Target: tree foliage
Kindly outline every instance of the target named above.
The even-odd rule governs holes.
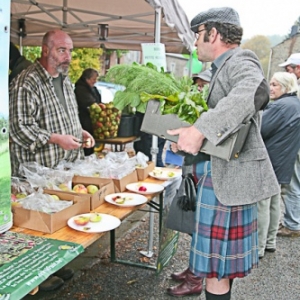
[[[83,71],[87,68],[93,68],[100,72],[101,68],[101,57],[103,53],[103,49],[89,48],[75,48],[72,53],[72,59],[69,71],[69,76],[72,82],[75,83],[81,75]],[[29,61],[33,62],[41,56],[41,47],[29,47],[25,46],[27,47],[23,47],[23,54]]]
[[[268,69],[269,60],[271,48],[271,43],[267,36],[260,35],[256,35],[241,45],[242,48],[252,50],[258,57],[262,66],[265,76],[267,75]]]
[[[100,47],[99,49],[93,48],[76,48],[73,50],[72,57],[72,61],[70,67],[69,74],[70,80],[74,83],[78,80],[82,73],[86,68],[93,68],[100,72],[101,68],[101,57],[103,53],[103,51]]]

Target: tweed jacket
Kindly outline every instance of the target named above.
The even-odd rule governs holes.
[[[252,124],[246,141],[244,145],[243,149],[238,158],[233,159],[229,162],[213,156],[211,158],[211,174],[214,191],[219,201],[225,205],[243,205],[253,203],[267,198],[280,192],[279,186],[260,132],[261,120],[261,109],[265,106],[269,99],[269,90],[257,57],[252,51],[242,49],[238,47],[229,51],[226,58],[218,68],[210,84],[208,100],[209,110],[201,115],[194,125],[211,142],[216,145],[220,144],[223,141],[244,121],[252,119]]]

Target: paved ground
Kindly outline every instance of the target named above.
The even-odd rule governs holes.
[[[92,300],[105,299],[121,300],[125,299],[138,300],[174,299],[166,294],[166,288],[177,283],[170,279],[170,274],[175,271],[183,270],[187,267],[190,242],[190,236],[182,234],[179,241],[179,246],[176,254],[167,267],[157,276],[153,270],[114,263],[110,262],[108,249],[109,241],[108,236],[91,246],[79,257],[69,264],[77,271],[74,278],[66,282],[60,290],[52,292],[40,292],[33,296],[26,296],[24,300],[34,299],[44,300],[57,299]],[[259,268],[254,270],[251,275],[243,279],[235,280],[232,293],[232,300],[300,300],[300,238],[278,238],[277,252],[273,253],[267,253],[260,263]],[[149,260],[140,254],[140,250],[147,250],[148,244],[148,214],[135,213],[119,228],[123,228],[117,232],[119,236],[117,247],[118,257],[136,262]],[[146,264],[155,265],[157,255],[158,241],[154,238],[154,255]],[[201,296],[184,297],[184,299],[206,299],[203,292]],[[156,224],[154,233],[158,233]],[[157,224],[157,217],[154,222]]]

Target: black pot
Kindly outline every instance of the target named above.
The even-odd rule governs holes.
[[[135,119],[135,115],[129,114],[122,114],[118,130],[118,137],[125,137],[134,136],[134,129]]]
[[[133,131],[133,135],[138,137],[142,134],[141,133],[140,129],[143,121],[144,115],[144,114],[137,112],[135,116],[134,126]]]

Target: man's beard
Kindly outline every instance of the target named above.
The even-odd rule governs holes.
[[[67,63],[63,63],[59,65],[58,66],[56,69],[58,73],[61,73],[65,75],[68,74],[69,67],[70,63],[66,64]]]

